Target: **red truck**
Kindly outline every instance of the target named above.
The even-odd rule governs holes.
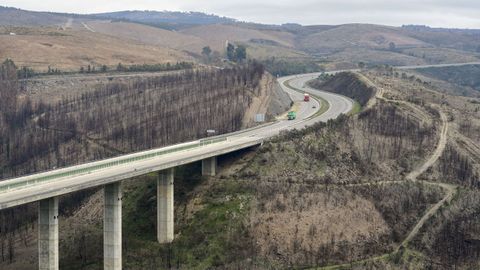
[[[304,96],[304,102],[309,102],[310,101],[310,97],[309,94],[305,93]]]

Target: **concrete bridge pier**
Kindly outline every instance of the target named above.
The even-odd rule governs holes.
[[[38,225],[38,244],[39,266],[39,270],[59,270],[59,253],[58,248],[59,244],[58,227],[58,197],[53,197],[39,201]]]
[[[104,186],[104,270],[122,270],[122,182],[117,182],[110,184]]]
[[[157,184],[157,239],[159,243],[171,243],[174,239],[174,168],[169,168],[158,173]]]
[[[205,176],[214,176],[216,175],[217,163],[217,156],[213,157],[202,160],[202,175]]]

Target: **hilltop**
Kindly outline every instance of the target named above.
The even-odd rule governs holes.
[[[183,12],[161,11],[141,11],[135,10],[133,11],[121,11],[117,12],[93,14],[92,16],[102,19],[124,20],[139,23],[163,27],[172,28],[184,27],[186,25],[224,24],[234,23],[237,21],[231,18],[223,17],[211,14],[207,14],[200,12]]]
[[[0,25],[21,26],[31,26],[60,25],[68,20],[68,14],[58,14],[46,12],[40,12],[28,11],[16,8],[10,7],[4,7],[0,6]]]

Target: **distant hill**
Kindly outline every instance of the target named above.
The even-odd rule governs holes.
[[[13,8],[0,7],[0,26],[25,26],[29,27],[52,26],[60,30],[70,30],[95,33],[99,36],[108,36],[123,40],[128,44],[133,43],[150,46],[157,48],[174,50],[181,55],[188,55],[203,61],[201,53],[203,47],[209,46],[219,58],[223,57],[227,39],[230,43],[247,46],[248,57],[262,60],[285,59],[292,63],[306,60],[321,63],[322,67],[328,69],[347,68],[356,67],[360,61],[370,65],[384,64],[393,65],[412,65],[466,62],[474,62],[480,60],[480,30],[431,28],[427,26],[417,26],[413,25],[398,27],[368,24],[320,25],[303,26],[299,24],[288,23],[281,25],[269,25],[241,22],[231,18],[197,12],[143,11],[124,11],[86,15],[29,11]],[[15,39],[2,37],[6,43],[3,47],[13,48]],[[8,35],[22,30],[11,31],[5,27],[3,35]],[[93,58],[82,62],[98,62],[106,60]],[[88,44],[86,50],[90,49],[92,44]]]
[[[306,50],[312,52],[317,52],[326,53],[338,51],[349,48],[389,49],[392,43],[398,48],[411,47],[424,47],[429,45],[424,42],[406,35],[398,28],[386,26],[366,24],[348,24],[330,28],[324,27],[323,28],[309,29],[309,33],[303,38],[301,46]]]
[[[27,66],[40,71],[46,71],[50,67],[64,71],[76,71],[82,66],[92,65],[98,67],[102,65],[115,66],[119,63],[127,65],[138,64],[151,64],[184,61],[192,61],[191,57],[182,52],[163,47],[141,44],[132,40],[119,38],[88,31],[80,31],[73,29],[61,30],[51,27],[34,28],[30,27],[0,27],[0,59],[12,58],[18,66]],[[10,31],[17,35],[9,35]]]
[[[94,14],[92,15],[100,19],[105,19],[127,20],[127,21],[153,25],[171,24],[178,25],[196,25],[219,24],[224,24],[235,23],[236,20],[211,14],[207,14],[199,12],[182,12],[160,11],[136,11],[123,11],[108,13]]]
[[[480,65],[466,65],[464,66],[438,67],[424,68],[415,70],[416,72],[433,79],[447,82],[447,85],[442,85],[442,88],[447,89],[452,89],[452,93],[467,96],[473,96],[480,97]]]
[[[410,25],[408,26],[404,26],[401,28],[406,35],[436,46],[468,51],[480,53],[480,29],[459,29],[437,28],[431,28],[427,26],[420,26]]]
[[[425,32],[443,32],[458,33],[471,34],[476,35],[480,34],[480,29],[470,29],[450,28],[435,28],[424,25],[403,25],[402,28],[410,31]]]
[[[67,15],[54,13],[44,12],[36,12],[23,10],[15,8],[8,7],[4,7],[0,6],[0,25],[21,26],[27,26],[50,25],[55,25],[64,24],[68,19]]]
[[[65,13],[43,12],[29,11],[11,7],[4,7],[0,6],[0,25],[30,26],[37,25],[57,25],[62,24],[70,18],[77,18],[86,20],[91,19],[126,21],[139,23],[157,26],[180,25],[190,26],[195,25],[222,24],[231,24],[236,22],[235,19],[197,12],[183,12],[161,11],[123,11],[107,13],[93,14],[71,14]]]

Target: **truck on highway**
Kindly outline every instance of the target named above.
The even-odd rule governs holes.
[[[287,116],[288,120],[295,120],[296,118],[296,113],[295,111],[292,111],[288,112]]]
[[[304,96],[304,102],[309,102],[310,101],[310,97],[309,94],[305,93]]]

